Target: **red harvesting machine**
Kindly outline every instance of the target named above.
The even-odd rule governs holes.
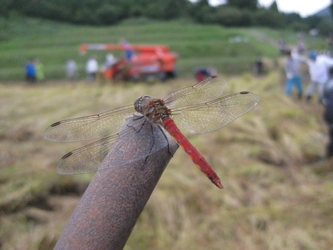
[[[131,50],[133,52],[133,56],[130,60],[125,58],[121,58],[117,60],[111,65],[106,67],[103,71],[104,77],[107,79],[117,81],[117,80],[148,81],[152,79],[158,79],[163,81],[172,78],[176,78],[175,64],[178,59],[178,55],[170,51],[169,47],[165,45],[130,45],[128,46],[120,44],[82,44],[80,47],[80,52],[84,53],[89,50],[123,51]]]

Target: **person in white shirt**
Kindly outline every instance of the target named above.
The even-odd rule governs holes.
[[[66,64],[66,68],[67,78],[71,80],[73,80],[77,78],[77,66],[76,62],[72,59],[69,59]]]
[[[96,75],[98,71],[98,63],[95,57],[96,56],[92,56],[92,58],[91,56],[87,62],[86,67],[86,71],[88,76],[88,80],[90,81],[94,81],[96,77]]]
[[[320,100],[322,97],[322,90],[324,85],[329,79],[329,71],[330,67],[333,67],[333,59],[325,55],[319,55],[314,51],[309,51],[308,54],[309,59],[307,63],[309,67],[309,72],[311,80],[311,84],[308,86],[306,94],[306,99],[308,103],[311,99],[315,91],[318,89],[319,97]]]

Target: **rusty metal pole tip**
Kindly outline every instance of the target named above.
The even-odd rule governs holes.
[[[120,159],[111,158],[108,154],[101,166],[102,170],[98,170],[77,206],[58,241],[55,247],[56,250],[71,249],[99,249],[118,250],[123,249],[131,233],[134,226],[164,170],[166,166],[179,146],[172,139],[168,138],[161,134],[154,134],[154,140],[164,140],[168,139],[168,144],[156,152],[143,159],[120,166],[113,167],[111,163]],[[128,152],[135,151],[137,145],[132,144]]]

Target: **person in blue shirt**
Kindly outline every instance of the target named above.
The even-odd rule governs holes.
[[[31,84],[32,84],[36,82],[36,77],[37,73],[35,64],[34,64],[33,60],[30,59],[26,64],[25,66],[26,76],[26,81]]]
[[[133,49],[130,43],[128,43],[130,42],[124,39],[121,39],[121,42],[125,50],[125,55],[127,60],[130,61],[131,61],[134,55],[135,54]]]

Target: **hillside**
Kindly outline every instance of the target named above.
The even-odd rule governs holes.
[[[249,73],[236,77],[225,77],[228,82],[226,94],[243,90],[249,90],[261,96],[261,101],[255,109],[231,124],[215,132],[190,136],[190,140],[214,166],[225,186],[225,190],[217,190],[194,165],[180,148],[171,161],[133,231],[125,249],[222,249],[279,249],[329,249],[333,242],[331,223],[333,219],[332,204],[333,179],[331,163],[324,161],[310,164],[323,156],[325,140],[320,135],[326,131],[321,120],[322,108],[316,103],[309,105],[284,96],[279,72],[274,72],[262,78],[254,78]],[[131,103],[138,96],[144,94],[160,97],[176,89],[193,84],[194,80],[183,80],[170,81],[166,84],[91,85],[81,82],[74,88],[66,82],[57,82],[29,87],[23,84],[0,85],[1,114],[0,125],[0,193],[1,197],[0,242],[1,249],[52,249],[55,243],[92,175],[60,176],[55,171],[56,163],[62,155],[82,144],[51,143],[43,140],[43,131],[50,124],[60,119],[88,115]]]
[[[324,8],[313,15],[317,16],[329,18],[331,18],[331,15],[330,6],[326,6],[328,7]]]
[[[78,51],[80,43],[119,43],[120,38],[126,38],[133,44],[165,44],[180,56],[177,65],[177,70],[181,76],[187,76],[192,74],[194,68],[200,66],[215,66],[221,73],[236,74],[246,72],[251,68],[257,56],[261,55],[274,62],[278,54],[277,47],[261,37],[265,36],[276,42],[283,38],[290,44],[296,44],[297,37],[294,32],[287,30],[277,30],[258,28],[245,29],[239,28],[227,28],[216,25],[199,25],[186,20],[163,22],[141,19],[127,20],[116,26],[99,27],[77,26],[61,23],[52,22],[40,19],[28,18],[16,18],[9,23],[7,40],[0,41],[0,81],[20,81],[24,79],[24,65],[29,58],[39,58],[44,65],[45,69],[46,80],[59,79],[65,79],[65,62],[72,57],[78,64],[80,77],[85,79],[85,64],[90,55],[96,55],[100,65],[105,61],[106,51],[97,51],[90,52],[85,55],[80,55]],[[318,46],[316,38],[306,37],[308,46]],[[243,42],[232,42],[236,37],[242,38]],[[118,58],[124,55],[119,52],[113,52]]]

